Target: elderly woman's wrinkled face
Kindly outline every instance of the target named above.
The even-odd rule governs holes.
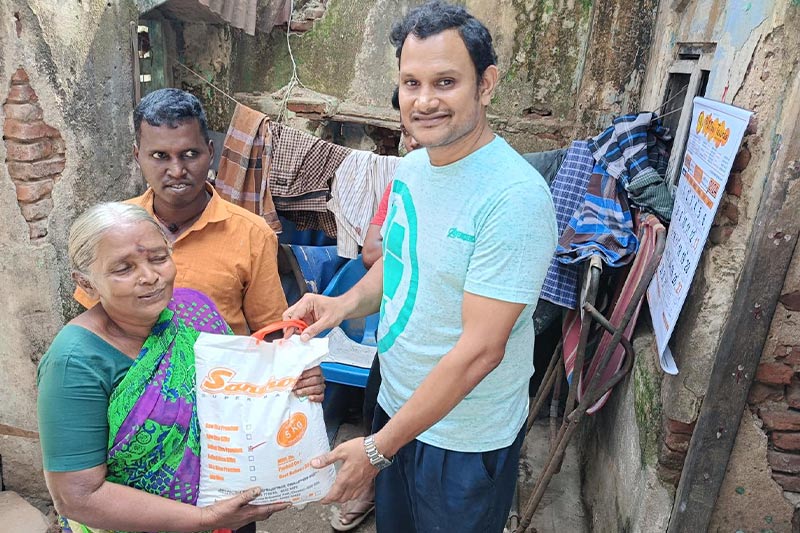
[[[162,235],[152,223],[143,221],[131,224],[125,224],[105,233],[96,247],[96,258],[91,267],[91,283],[103,307],[112,318],[118,317],[130,322],[148,323],[155,320],[171,299],[176,271],[168,246]]]

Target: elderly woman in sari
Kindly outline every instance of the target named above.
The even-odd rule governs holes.
[[[229,329],[210,300],[199,291],[172,288],[176,273],[166,236],[156,222],[140,207],[119,203],[105,203],[91,208],[72,225],[69,241],[69,254],[76,283],[101,303],[76,317],[60,331],[40,363],[38,413],[46,481],[65,530],[77,533],[110,531],[165,531],[188,532],[240,527],[286,508],[289,504],[258,506],[248,504],[261,491],[257,487],[205,508],[196,507],[200,467],[199,425],[195,405],[194,343],[200,331],[227,333]],[[321,402],[323,382],[319,368],[304,372],[294,391]]]

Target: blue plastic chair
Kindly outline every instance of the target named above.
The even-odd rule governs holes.
[[[330,282],[322,294],[328,296],[339,296],[355,285],[367,272],[360,256],[347,262],[337,273]],[[321,365],[324,377],[328,381],[362,388],[366,387],[369,369],[338,363],[326,362]],[[345,320],[340,327],[351,340],[363,345],[377,347],[376,335],[379,318],[379,312],[363,318]],[[321,333],[322,336],[329,334],[329,330]]]

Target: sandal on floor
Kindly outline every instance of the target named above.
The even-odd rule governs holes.
[[[332,507],[331,527],[336,531],[344,532],[352,530],[359,526],[375,508],[375,503],[371,501],[351,500],[346,502],[338,509]],[[342,522],[342,517],[351,518],[353,519],[346,524]]]

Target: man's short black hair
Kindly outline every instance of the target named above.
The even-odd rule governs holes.
[[[205,112],[199,100],[193,95],[183,90],[172,88],[167,88],[154,91],[148,94],[142,99],[133,112],[134,125],[137,144],[140,140],[141,124],[143,120],[151,126],[158,127],[165,125],[174,128],[181,123],[194,119],[198,121],[201,131],[206,142],[210,140]]]
[[[449,29],[457,29],[468,51],[476,70],[479,84],[487,67],[497,63],[497,58],[493,47],[491,34],[485,26],[461,6],[452,4],[439,0],[432,0],[409,11],[405,18],[393,26],[390,39],[391,43],[396,47],[396,57],[400,60],[403,45],[408,35],[412,34],[421,40]]]
[[[399,86],[395,86],[392,94],[391,101],[392,108],[399,111],[400,110],[399,97]]]

